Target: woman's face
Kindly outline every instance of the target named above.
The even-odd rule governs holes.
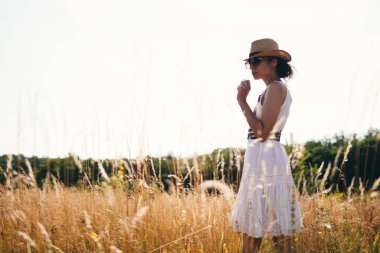
[[[253,58],[250,63],[250,69],[254,79],[256,80],[263,79],[263,77],[270,76],[272,75],[278,61],[274,59],[270,60],[268,58],[264,57],[256,57],[258,58]]]

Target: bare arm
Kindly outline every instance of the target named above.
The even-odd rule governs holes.
[[[239,105],[245,117],[250,128],[255,134],[257,137],[261,137],[262,136],[263,124],[262,122],[251,109],[247,102],[245,101],[238,101],[239,103]]]
[[[237,99],[249,126],[258,138],[262,138],[262,141],[265,141],[269,136],[275,124],[279,114],[281,106],[285,98],[286,94],[286,89],[281,85],[269,85],[265,98],[262,110],[261,120],[256,115],[251,109],[246,101],[246,98],[250,90],[250,86],[249,81],[243,81],[238,88],[238,92]]]

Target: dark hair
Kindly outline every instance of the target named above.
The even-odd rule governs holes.
[[[292,78],[293,74],[293,68],[287,61],[283,59],[278,57],[273,57],[270,56],[266,57],[268,60],[269,61],[273,61],[271,60],[275,59],[277,60],[276,71],[280,78]]]

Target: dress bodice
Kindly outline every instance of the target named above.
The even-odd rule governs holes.
[[[279,136],[285,125],[288,117],[289,115],[290,107],[293,99],[292,98],[288,88],[286,84],[281,81],[273,81],[270,85],[284,85],[287,91],[286,97],[285,100],[281,106],[279,114],[276,122],[273,128],[269,137],[267,138],[272,139],[274,139]],[[258,100],[254,109],[254,112],[259,119],[261,119],[263,105],[262,98],[265,94],[268,88],[267,86],[267,89],[259,96]],[[249,129],[249,134],[254,132],[252,132],[253,131]]]

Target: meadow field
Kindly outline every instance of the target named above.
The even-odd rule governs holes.
[[[169,191],[165,191],[161,183],[155,182],[148,183],[142,178],[135,178],[122,183],[115,177],[108,176],[102,169],[102,182],[98,185],[89,184],[85,187],[66,187],[53,178],[46,181],[42,187],[34,187],[33,182],[33,173],[14,173],[0,189],[0,252],[242,252],[242,235],[232,231],[228,224],[228,216],[236,191],[220,180],[205,180],[190,189],[184,188],[178,180]],[[380,196],[376,190],[380,182],[378,179],[369,192],[362,187],[357,191],[341,193],[333,193],[326,191],[310,194],[306,192],[298,192],[305,229],[293,237],[292,248],[294,252],[380,252]],[[275,252],[275,244],[267,238],[262,244],[261,252]]]

